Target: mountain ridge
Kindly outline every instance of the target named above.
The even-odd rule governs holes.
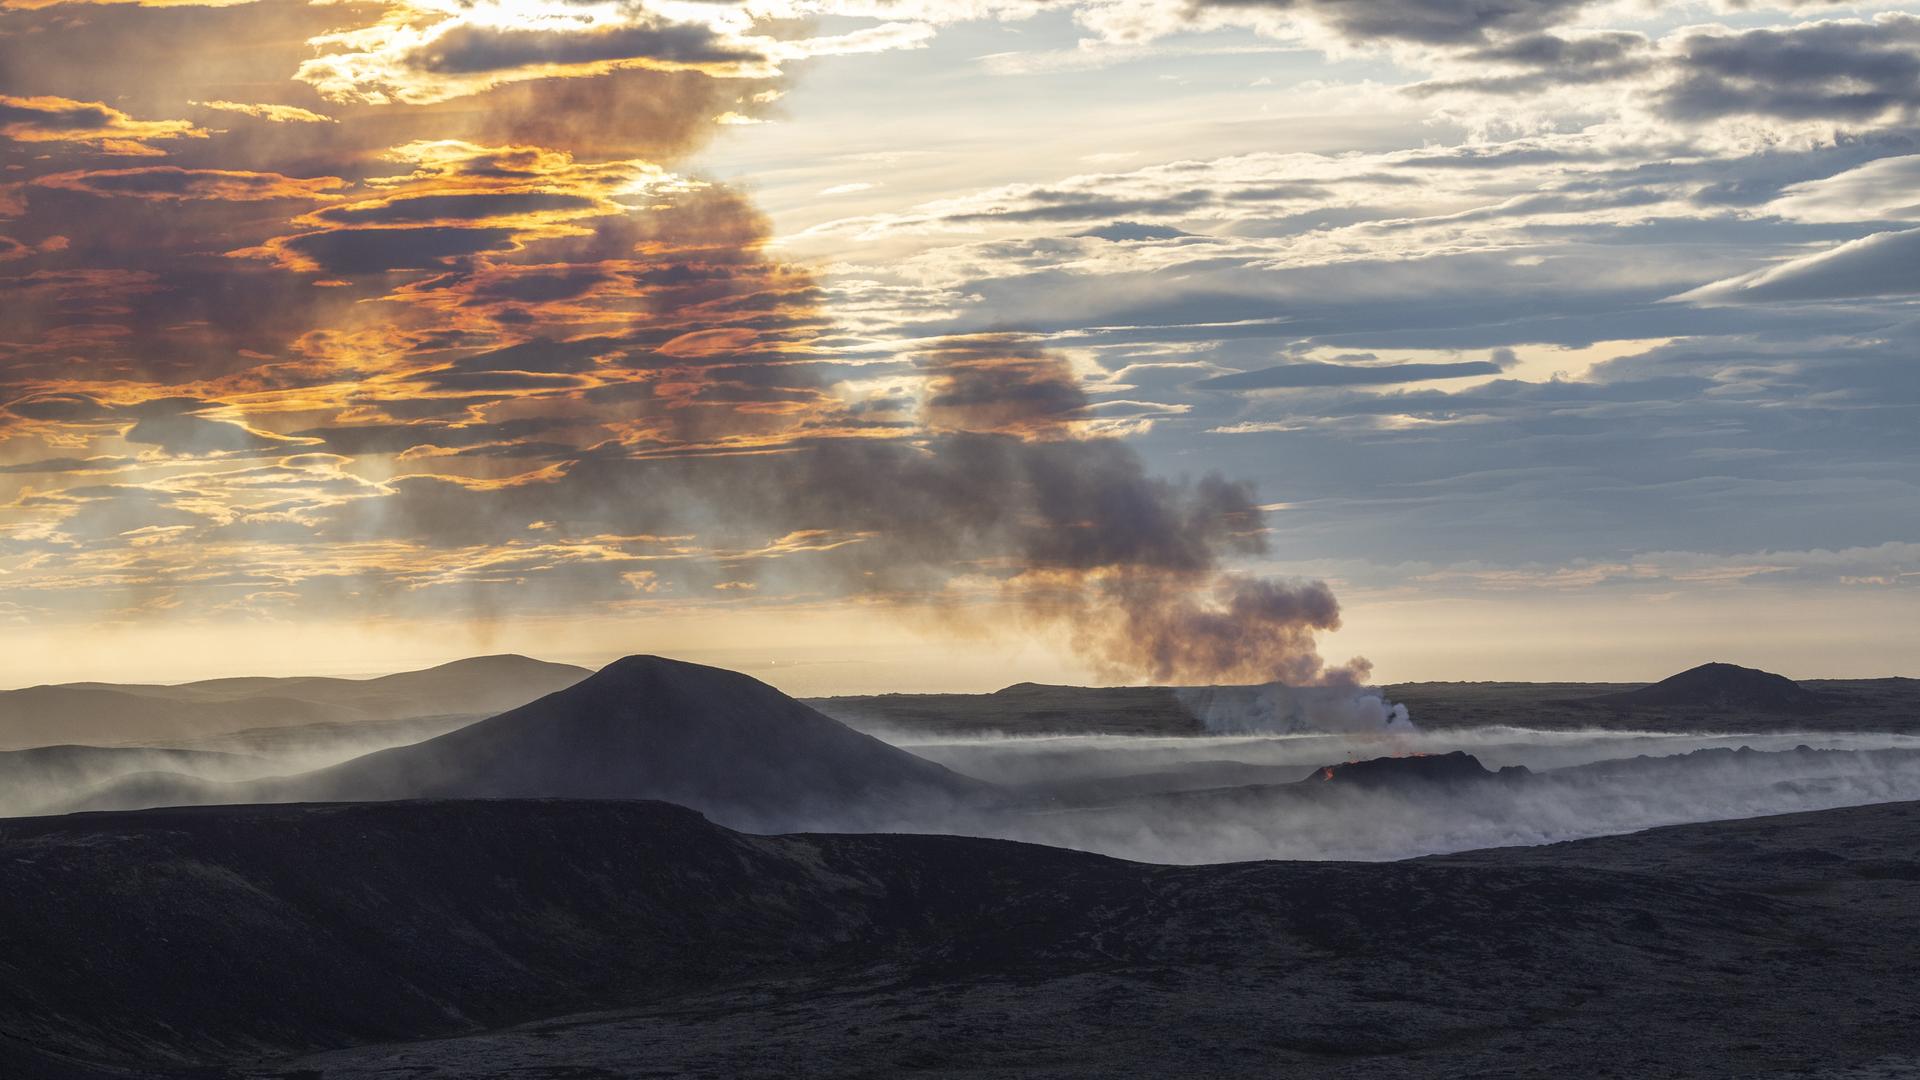
[[[324,677],[237,677],[170,685],[85,682],[38,685],[0,692],[0,750],[71,744],[161,746],[247,730],[395,720],[432,715],[492,715],[590,675],[585,669],[509,654],[462,659],[425,669],[359,679]]]

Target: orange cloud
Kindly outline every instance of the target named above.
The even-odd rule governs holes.
[[[20,97],[0,94],[0,135],[25,143],[76,143],[89,145],[105,153],[132,156],[150,156],[165,153],[147,144],[151,141],[207,137],[208,132],[187,121],[166,120],[154,121],[137,120],[120,110],[98,102],[86,102],[55,96]]]
[[[274,173],[211,169],[191,169],[172,166],[147,167],[109,170],[80,170],[44,175],[33,180],[34,186],[72,191],[103,197],[119,197],[158,201],[216,200],[240,202],[287,199],[309,201],[329,198],[348,185],[338,177],[297,178]]]
[[[203,108],[236,113],[276,123],[335,123],[334,118],[299,107],[281,104],[246,103],[220,100],[210,100],[191,103]]]

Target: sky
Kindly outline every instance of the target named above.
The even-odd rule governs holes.
[[[644,650],[739,666],[800,692],[992,688],[1016,681],[1649,680],[1712,659],[1810,678],[1920,673],[1920,6],[1789,0],[755,0],[467,0],[0,3],[0,683],[383,671],[500,650],[589,663]]]

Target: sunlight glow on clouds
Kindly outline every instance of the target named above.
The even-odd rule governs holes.
[[[1881,595],[1872,618],[1914,609],[1920,262],[1920,16],[1907,4],[1184,0],[658,3],[400,0],[384,4],[100,5],[7,0],[0,36],[0,608],[28,625],[286,625],[307,618],[510,626],[520,619],[684,619],[710,605],[769,614],[910,604],[940,625],[983,630],[984,612],[1120,670],[1257,675],[1270,660],[1305,678],[1337,670],[1311,646],[1340,616],[1310,585],[1268,592],[1252,574],[1330,578],[1369,603],[1589,589],[1682,595],[1700,607],[1747,589]],[[1219,616],[1238,607],[1267,620],[1246,652]],[[1886,656],[1911,646],[1914,621],[1885,633]],[[760,152],[743,185],[713,172]]]

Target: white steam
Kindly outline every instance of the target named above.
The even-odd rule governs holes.
[[[1257,686],[1181,687],[1174,691],[1177,700],[1213,734],[1258,733],[1291,734],[1318,733],[1346,733],[1387,735],[1410,734],[1418,730],[1404,705],[1388,702],[1378,691],[1346,685],[1292,687],[1274,683]]]

